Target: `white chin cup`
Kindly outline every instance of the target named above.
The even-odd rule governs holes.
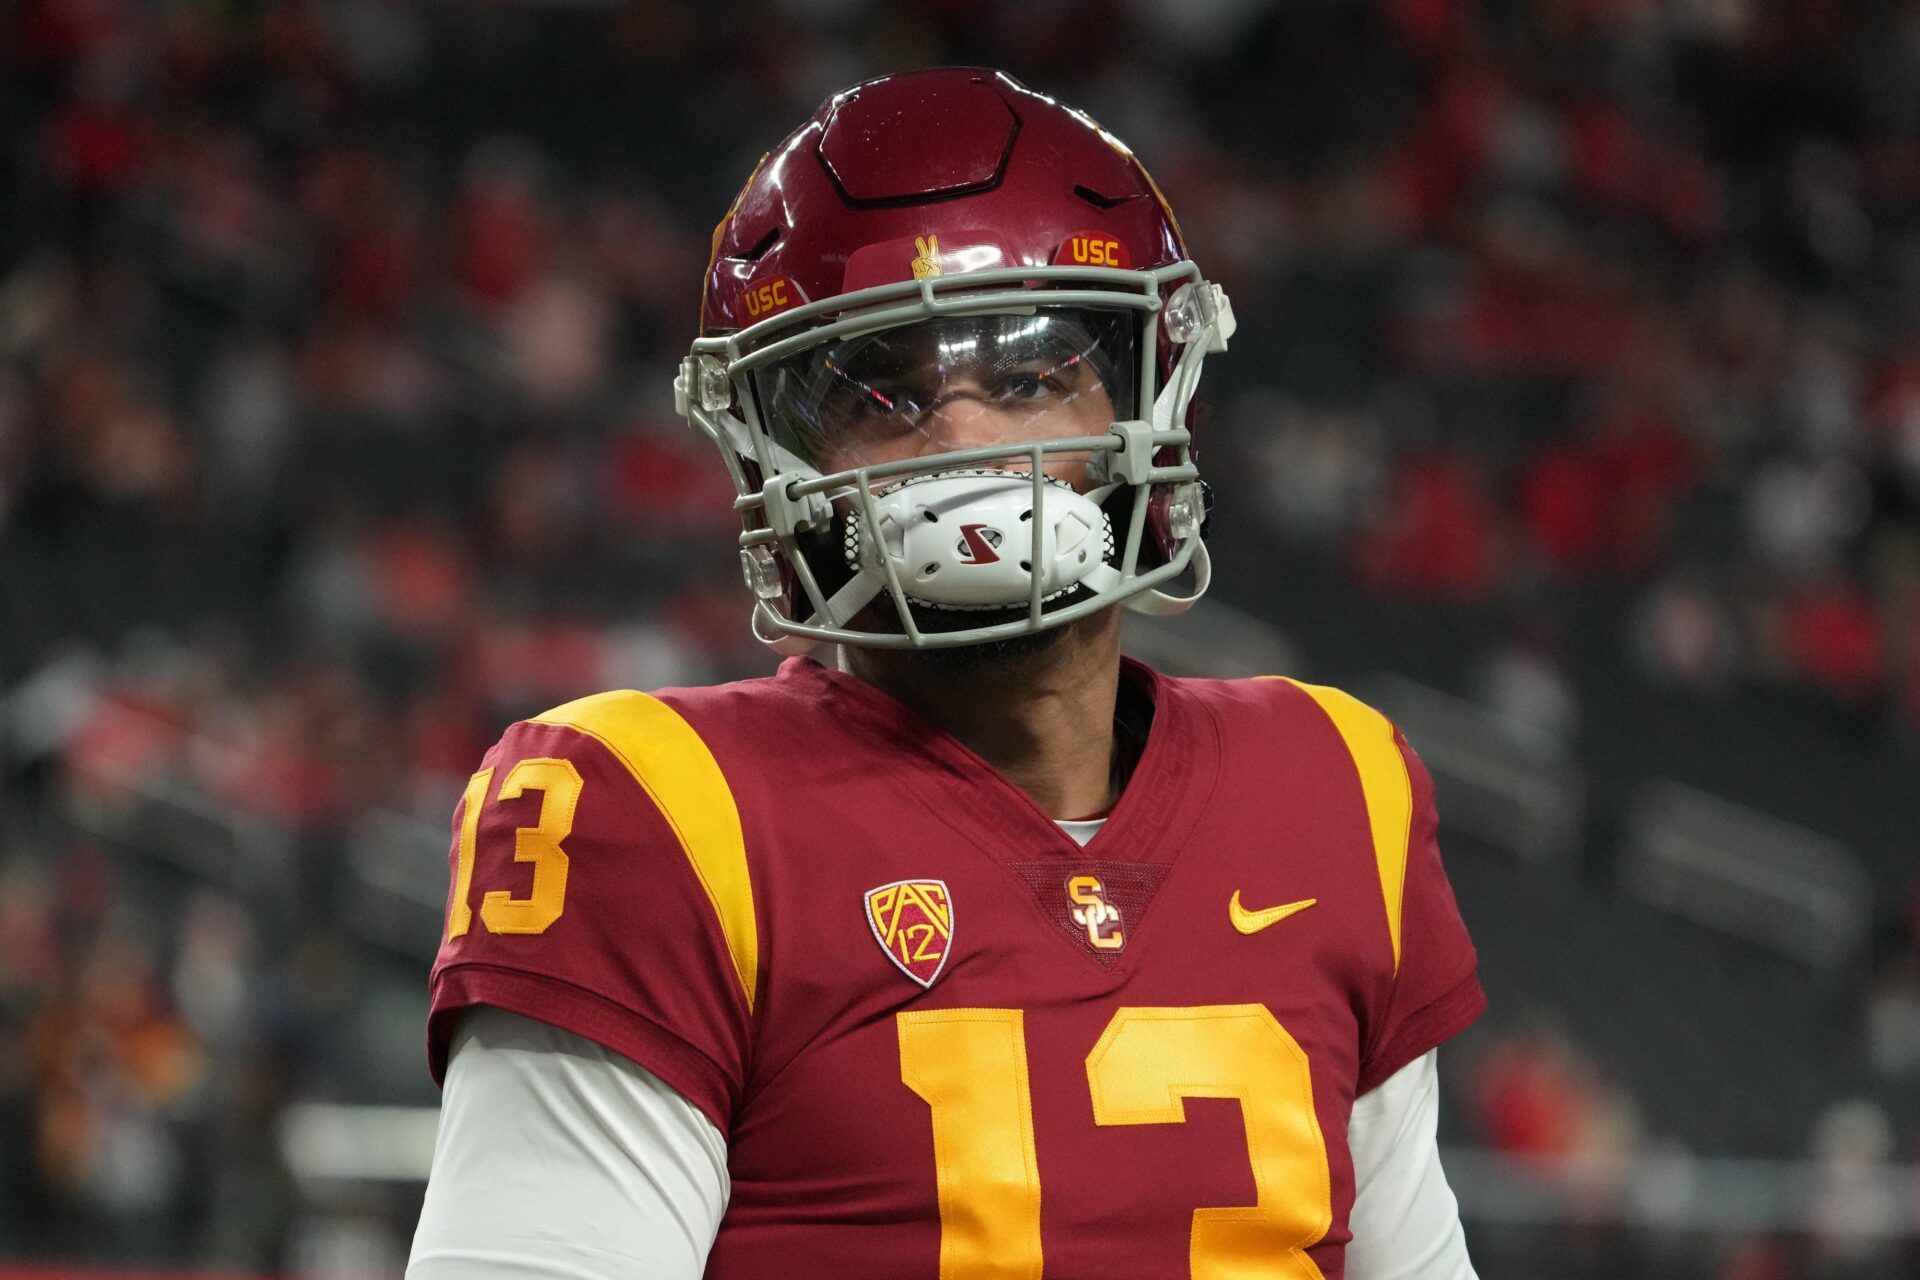
[[[851,565],[881,585],[889,563],[909,601],[950,609],[996,609],[1028,604],[1036,561],[1042,599],[1050,598],[1103,573],[1112,550],[1112,526],[1095,500],[1048,476],[1036,520],[1033,478],[1030,473],[990,470],[940,473],[911,479],[872,498],[879,537],[867,537],[862,518],[849,522],[846,551]]]

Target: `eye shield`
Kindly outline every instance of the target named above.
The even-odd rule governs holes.
[[[1014,444],[1047,437],[1099,434],[1116,419],[1138,417],[1135,395],[1139,321],[1135,313],[1045,306],[1024,314],[935,316],[917,323],[840,337],[798,351],[752,375],[767,427],[776,440],[822,473],[953,447],[948,411],[966,407],[991,409],[996,417],[991,442]]]

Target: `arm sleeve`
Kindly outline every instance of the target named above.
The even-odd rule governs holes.
[[[1437,837],[1438,825],[1432,778],[1396,728],[1392,737],[1405,768],[1410,802],[1406,854],[1397,904],[1389,897],[1389,910],[1397,913],[1393,982],[1383,1010],[1372,1020],[1364,1045],[1357,1092],[1369,1093],[1408,1064],[1465,1028],[1485,1008],[1486,1000],[1477,977],[1477,957],[1443,867]]]
[[[483,761],[453,817],[447,928],[430,978],[429,1063],[437,1081],[443,1076],[453,1026],[460,1011],[479,1004],[503,1008],[583,1036],[641,1065],[697,1107],[725,1134],[744,1088],[758,947],[752,892],[739,814],[720,768],[690,725],[668,704],[640,693],[600,694],[511,727]]]
[[[725,1139],[698,1110],[646,1070],[586,1038],[498,1009],[478,1007],[462,1014],[450,1054],[433,1164],[406,1274],[412,1280],[699,1280],[729,1195]]]
[[[1441,1166],[1437,1144],[1438,1093],[1435,1051],[1431,1049],[1354,1103],[1347,1136],[1356,1178],[1356,1198],[1348,1220],[1352,1236],[1345,1252],[1347,1280],[1475,1280],[1455,1199]]]

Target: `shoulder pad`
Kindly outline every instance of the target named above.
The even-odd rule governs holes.
[[[741,820],[732,791],[710,749],[690,724],[666,702],[639,691],[624,690],[591,695],[557,707],[520,723],[570,729],[598,742],[623,766],[670,826],[718,917],[749,1005],[756,989],[758,963],[755,909]]]
[[[1330,686],[1313,685],[1277,675],[1260,679],[1286,684],[1308,695],[1333,724],[1355,765],[1364,797],[1387,915],[1396,969],[1400,960],[1402,904],[1414,809],[1414,791],[1409,767],[1397,730],[1383,714],[1344,691]]]

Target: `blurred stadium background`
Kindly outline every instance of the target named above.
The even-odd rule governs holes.
[[[1182,213],[1195,256],[1232,291],[1243,328],[1211,373],[1201,460],[1219,490],[1220,578],[1200,616],[1131,634],[1135,649],[1176,670],[1289,671],[1350,686],[1398,718],[1437,774],[1451,874],[1481,950],[1491,1012],[1442,1055],[1450,1165],[1485,1279],[1791,1280],[1920,1277],[1920,5],[1907,0],[1153,0],[407,3],[402,0],[18,0],[0,5],[0,909],[0,1260],[0,1275],[398,1276],[435,1123],[423,1056],[424,968],[440,928],[447,818],[475,761],[506,721],[593,689],[707,681],[770,668],[746,633],[723,473],[672,413],[668,378],[691,333],[707,231],[756,157],[835,87],[887,69],[950,62],[996,65],[1090,110],[1140,152]]]

